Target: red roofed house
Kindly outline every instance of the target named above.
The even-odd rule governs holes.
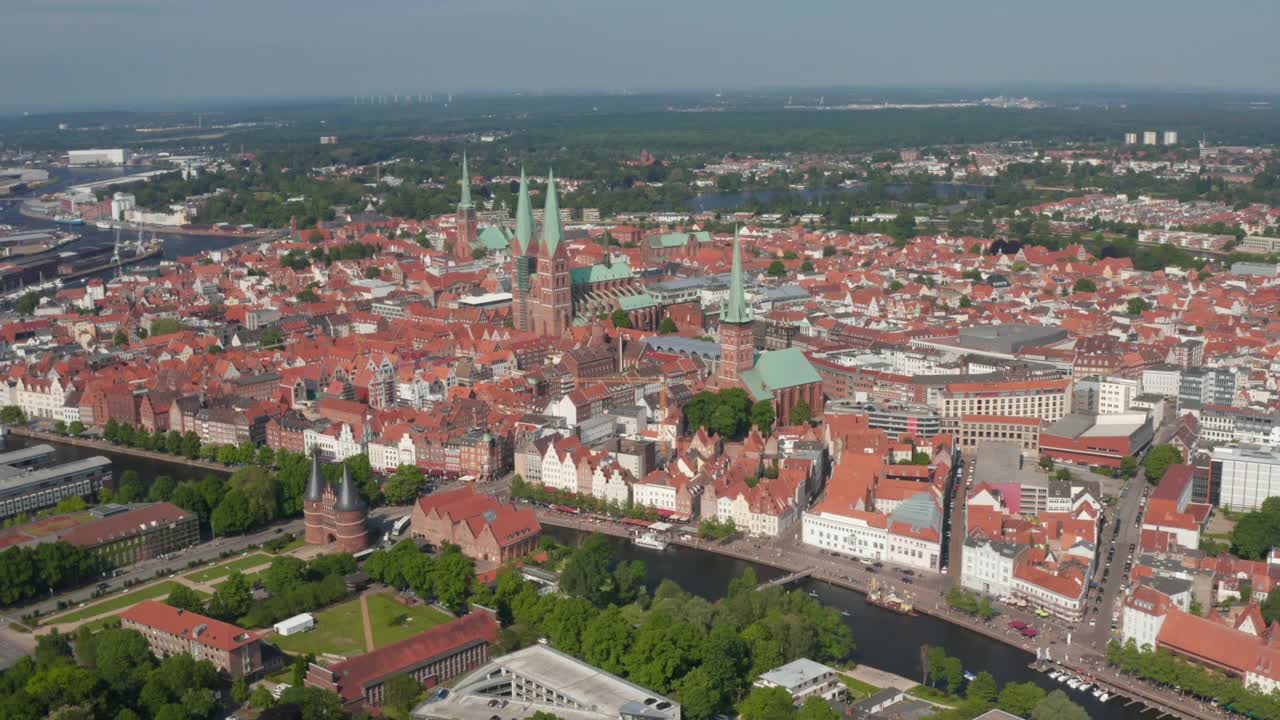
[[[382,703],[384,683],[396,675],[407,674],[425,687],[430,688],[476,669],[489,660],[489,646],[498,639],[499,626],[493,612],[476,608],[469,614],[374,651],[354,657],[327,667],[313,663],[309,666],[305,684],[337,693],[348,707],[377,706]]]
[[[453,490],[420,497],[411,514],[411,536],[439,546],[446,542],[460,545],[463,553],[479,561],[502,563],[530,554],[537,549],[541,531],[541,526],[532,508],[504,505],[491,496],[477,493],[471,484]]]
[[[1142,526],[1143,530],[1161,531],[1169,533],[1175,537],[1178,544],[1187,548],[1198,548],[1201,529],[1209,514],[1211,505],[1191,503],[1194,467],[1186,464],[1175,464],[1170,466],[1150,497]]]
[[[261,639],[258,635],[237,626],[151,600],[144,600],[120,614],[123,629],[137,630],[146,638],[153,653],[161,657],[186,653],[197,660],[207,660],[233,677],[251,676],[262,669]]]

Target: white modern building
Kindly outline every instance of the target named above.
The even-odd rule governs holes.
[[[506,720],[525,720],[538,713],[551,715],[567,720],[681,720],[681,705],[677,702],[542,644],[536,644],[513,653],[496,658],[459,680],[445,697],[428,699],[412,711],[414,720],[490,720],[496,716]],[[501,703],[501,711],[494,709]]]
[[[1133,398],[1139,394],[1139,384],[1137,380],[1117,377],[1107,377],[1100,380],[1098,387],[1098,414],[1119,414],[1126,413],[1130,408]]]
[[[1280,494],[1280,451],[1262,449],[1254,447],[1218,447],[1213,450],[1211,465],[1211,485],[1219,488],[1219,506],[1235,511],[1252,511],[1258,509],[1267,498]]]
[[[126,151],[120,148],[113,149],[98,149],[72,150],[68,151],[68,164],[73,167],[94,166],[115,166],[124,165],[128,158]]]
[[[781,687],[791,694],[794,702],[798,705],[803,704],[809,697],[819,697],[827,701],[838,700],[845,695],[845,686],[834,669],[806,658],[801,658],[764,673],[754,682],[754,686],[764,688]]]
[[[1146,394],[1171,397],[1178,397],[1181,384],[1182,373],[1180,368],[1172,366],[1164,366],[1144,369],[1141,378],[1140,394]]]

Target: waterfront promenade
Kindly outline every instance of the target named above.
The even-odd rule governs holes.
[[[730,541],[706,540],[678,535],[672,539],[674,544],[775,568],[784,574],[810,570],[811,579],[866,595],[870,579],[876,578],[882,589],[910,597],[916,610],[1023,651],[1029,665],[1038,651],[1047,652],[1055,662],[1079,674],[1101,679],[1106,685],[1127,697],[1111,702],[1145,704],[1155,712],[1154,717],[1169,715],[1207,720],[1233,716],[1225,711],[1174,692],[1154,687],[1142,681],[1119,673],[1105,664],[1105,645],[1099,648],[1084,644],[1074,637],[1078,630],[1055,620],[1041,618],[1023,610],[1001,605],[995,618],[988,621],[948,606],[943,597],[953,582],[949,576],[916,572],[909,584],[888,562],[874,574],[859,562],[826,555],[795,540],[738,538]],[[540,507],[535,510],[540,521],[546,525],[605,534],[629,540],[637,534],[637,527],[595,517],[571,515]],[[1021,620],[1038,628],[1041,635],[1030,641],[1008,625],[1012,620]]]

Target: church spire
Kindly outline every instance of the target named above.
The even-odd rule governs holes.
[[[466,153],[465,149],[463,150],[462,165],[461,192],[460,200],[458,206],[461,209],[470,209],[474,207],[471,197],[470,178]]]
[[[527,177],[522,166],[516,213],[515,235],[520,254],[527,254],[530,246],[534,240],[534,221],[528,189]]]
[[[553,173],[549,172],[540,244],[540,249],[548,258],[555,255],[563,239],[563,231],[560,219],[560,211]]]
[[[743,274],[738,234],[735,229],[730,287],[729,294],[725,308],[721,318],[722,322],[737,323],[746,323],[753,321],[753,314],[750,307],[746,302],[745,297]]]

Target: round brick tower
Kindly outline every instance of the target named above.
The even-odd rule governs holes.
[[[313,455],[311,471],[304,495],[304,521],[306,542],[312,544],[322,544],[326,542],[326,520],[325,497],[328,486],[322,472],[318,455]]]
[[[330,531],[339,551],[355,553],[365,549],[369,546],[369,536],[367,526],[368,506],[359,493],[348,468],[344,465],[342,478],[332,510]]]

